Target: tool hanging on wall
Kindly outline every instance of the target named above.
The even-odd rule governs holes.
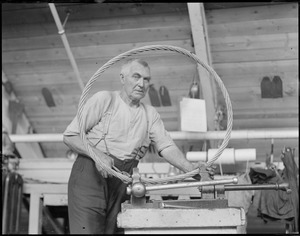
[[[283,97],[283,93],[282,88],[283,87],[281,78],[279,77],[281,76],[276,75],[275,77],[274,75],[272,82],[271,79],[267,76],[266,76],[262,79],[261,84],[261,97],[264,98],[279,98]]]
[[[54,107],[56,106],[51,92],[48,88],[43,88],[42,90],[42,94],[48,107]]]
[[[200,87],[198,82],[195,78],[195,75],[193,78],[193,81],[190,87],[189,93],[189,97],[191,98],[200,99]]]
[[[269,77],[267,76],[263,77],[263,78],[261,82],[261,98],[272,98],[272,83]]]
[[[273,98],[278,98],[283,97],[283,93],[282,89],[283,89],[282,81],[280,77],[276,75],[276,77],[275,75],[272,81],[273,85]]]
[[[148,92],[150,100],[152,106],[158,107],[160,106],[160,102],[159,95],[157,91],[154,86],[154,84],[150,84],[149,88],[149,92]]]
[[[170,98],[168,89],[164,86],[160,86],[159,90],[159,94],[161,99],[161,102],[163,106],[171,106],[171,100]]]
[[[271,168],[273,166],[274,158],[274,139],[271,139],[271,148],[270,155],[267,154],[266,161],[266,166],[267,168]]]

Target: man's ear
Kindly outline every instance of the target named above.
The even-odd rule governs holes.
[[[125,78],[124,74],[121,73],[120,76],[121,83],[124,84],[125,80],[124,82]]]

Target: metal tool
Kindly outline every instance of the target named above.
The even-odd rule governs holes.
[[[178,208],[189,209],[193,209],[196,207],[188,206],[184,206],[180,205],[182,206],[169,204],[162,202],[161,201],[160,208]]]
[[[127,194],[131,194],[135,196],[136,197],[143,197],[146,193],[146,192],[158,190],[162,190],[180,188],[196,187],[214,185],[220,185],[232,183],[237,184],[239,180],[235,177],[231,179],[217,180],[215,180],[199,182],[190,182],[171,184],[158,185],[150,186],[145,186],[143,183],[139,182],[134,183],[132,186],[127,187]]]
[[[277,190],[281,190],[289,192],[290,191],[288,183],[283,183],[279,184],[275,183],[274,184],[252,185],[251,184],[245,185],[238,185],[238,178],[234,177],[230,179],[216,180],[203,181],[197,182],[187,182],[171,184],[166,184],[147,186],[142,183],[140,176],[138,172],[138,168],[134,168],[132,177],[133,179],[132,185],[127,187],[127,194],[131,196],[131,204],[137,206],[144,206],[146,203],[146,199],[145,195],[149,192],[159,190],[163,190],[181,188],[196,187],[199,189],[199,193],[213,193],[212,199],[216,198],[217,194],[222,194],[226,191],[232,191],[255,190],[266,190],[270,189]]]

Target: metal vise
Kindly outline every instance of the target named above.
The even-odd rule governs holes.
[[[137,168],[134,168],[132,177],[133,179],[132,185],[128,186],[127,193],[131,195],[131,202],[126,202],[122,204],[121,211],[118,215],[117,222],[118,227],[124,228],[126,233],[144,234],[163,233],[171,234],[178,233],[217,234],[223,234],[246,233],[246,215],[245,210],[241,207],[228,207],[228,199],[203,199],[203,193],[215,197],[217,193],[228,191],[236,191],[252,189],[278,189],[286,190],[289,184],[265,185],[237,185],[238,181],[236,177],[230,179],[216,180],[211,180],[196,182],[187,182],[171,184],[166,184],[146,186],[142,182]],[[197,187],[201,195],[201,199],[180,200],[155,200],[146,202],[146,193],[157,190],[162,190],[180,188],[187,188],[189,187]]]

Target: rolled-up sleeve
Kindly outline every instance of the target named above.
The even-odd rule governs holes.
[[[160,117],[159,113],[153,108],[152,110],[153,114],[153,119],[150,125],[150,129],[149,134],[150,140],[155,143],[156,148],[160,156],[160,152],[166,148],[172,146],[176,145],[168,132],[165,128],[163,122]]]
[[[65,136],[72,136],[80,134],[79,129],[78,121],[77,120],[77,116],[75,116],[72,121],[67,127],[63,134]]]
[[[109,92],[105,91],[103,91],[95,94],[87,100],[87,101],[84,105],[82,112],[83,126],[86,133],[88,133],[100,120],[103,114],[103,113],[109,104],[111,99],[110,96]],[[80,129],[78,120],[77,115],[76,115],[72,121],[67,127],[63,134],[63,135],[67,136],[71,136],[80,134]]]

